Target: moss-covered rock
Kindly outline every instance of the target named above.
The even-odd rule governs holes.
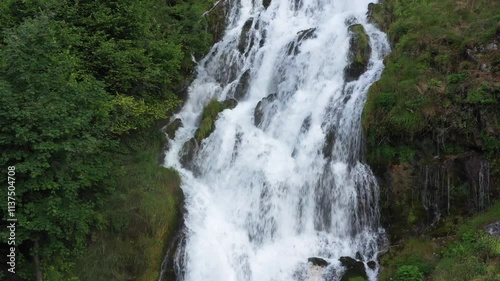
[[[182,120],[179,118],[177,118],[171,122],[166,126],[165,125],[164,131],[170,139],[174,139],[175,137],[176,131],[183,126]]]
[[[199,126],[195,133],[195,138],[198,143],[209,136],[213,132],[215,128],[215,122],[219,113],[226,109],[223,103],[214,99],[209,102],[205,107],[202,112],[201,121]]]
[[[344,69],[344,75],[346,82],[357,80],[367,69],[367,68],[371,54],[370,40],[364,28],[361,24],[355,24],[348,27],[349,32],[351,35],[350,43],[349,60],[348,66]]]

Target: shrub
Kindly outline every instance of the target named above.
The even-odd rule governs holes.
[[[406,266],[402,266],[398,269],[396,274],[394,278],[395,281],[423,281],[424,279],[423,273],[421,272],[417,266],[409,265],[404,265]]]

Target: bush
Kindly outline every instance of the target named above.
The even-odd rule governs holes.
[[[417,266],[407,265],[403,266],[402,266],[398,269],[396,274],[394,278],[395,281],[423,281],[424,279],[423,273],[421,272]]]

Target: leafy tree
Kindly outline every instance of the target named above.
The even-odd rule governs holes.
[[[79,37],[71,27],[45,17],[39,17],[32,20],[27,20],[17,27],[5,33],[5,45],[1,50],[0,85],[0,167],[16,165],[16,196],[19,202],[17,213],[20,228],[16,242],[20,245],[39,241],[41,247],[38,255],[48,260],[55,254],[61,257],[68,257],[82,250],[91,228],[99,217],[93,210],[98,192],[104,187],[96,185],[105,178],[109,169],[105,160],[106,150],[114,146],[116,142],[109,137],[109,114],[112,106],[110,96],[105,92],[102,84],[83,71],[80,60],[69,52],[72,45],[78,44]]]

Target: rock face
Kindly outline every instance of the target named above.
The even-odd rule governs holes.
[[[346,82],[348,82],[356,80],[366,71],[371,54],[371,50],[369,38],[364,28],[361,24],[355,24],[348,27],[348,29],[351,35],[349,57],[349,62],[348,66],[344,69],[344,75]]]
[[[341,257],[339,260],[342,266],[346,268],[346,272],[345,270],[343,277],[342,275],[341,281],[347,281],[351,279],[358,278],[364,278],[364,280],[367,280],[367,276],[365,267],[363,262],[357,260],[350,257]]]

